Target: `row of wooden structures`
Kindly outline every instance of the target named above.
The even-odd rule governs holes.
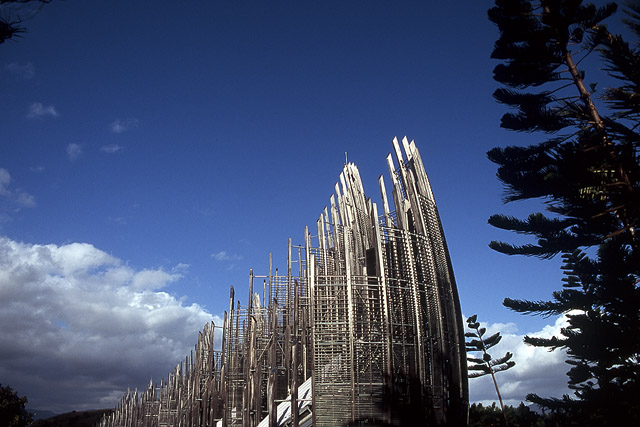
[[[231,287],[229,307],[222,325],[206,324],[193,351],[161,384],[152,384],[142,393],[127,393],[113,414],[101,421],[100,427],[167,426],[335,426],[360,424],[405,425],[410,421],[433,425],[466,426],[468,398],[463,326],[455,280],[435,200],[417,148],[405,138],[393,141],[396,162],[391,154],[386,158],[392,186],[388,194],[383,177],[379,178],[381,209],[366,196],[356,165],[346,163],[329,204],[321,214],[312,233],[307,227],[302,245],[294,246],[289,238],[286,272],[275,271],[270,258],[269,271],[263,276],[250,274],[247,304],[236,301]],[[310,385],[310,394],[298,395],[305,385]]]

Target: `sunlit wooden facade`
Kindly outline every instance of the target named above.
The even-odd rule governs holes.
[[[273,270],[272,262],[266,275],[249,275],[249,300],[245,305],[235,300],[233,287],[223,325],[207,325],[200,334],[195,350],[159,385],[150,384],[145,393],[127,393],[113,415],[101,421],[101,426],[295,426],[398,425],[422,421],[422,425],[466,426],[468,398],[463,326],[455,280],[435,200],[417,148],[406,139],[393,141],[394,154],[387,157],[391,185],[388,193],[382,175],[379,179],[381,207],[366,197],[357,167],[350,163],[345,165],[328,206],[322,211],[313,230],[306,228],[303,245],[289,243],[286,271]]]

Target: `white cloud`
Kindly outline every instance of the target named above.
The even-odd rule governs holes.
[[[79,144],[73,143],[71,143],[67,145],[66,150],[68,158],[73,161],[77,159],[82,153],[82,146]]]
[[[17,190],[15,195],[16,199],[15,199],[17,204],[21,207],[35,207],[36,205],[35,199],[33,195],[27,193],[21,190]]]
[[[32,79],[35,75],[35,69],[34,65],[30,62],[23,65],[16,63],[5,64],[5,69],[14,74],[17,78],[27,80]]]
[[[181,278],[181,274],[172,274],[159,270],[147,270],[145,269],[135,274],[131,284],[134,289],[159,289],[163,288],[168,284]]]
[[[27,115],[28,118],[35,118],[48,116],[52,117],[56,117],[60,116],[53,105],[45,106],[39,102],[33,102],[29,107]]]
[[[150,378],[160,381],[196,344],[198,331],[211,319],[220,327],[222,319],[212,315],[196,304],[187,305],[180,299],[158,289],[179,278],[185,266],[179,264],[171,274],[159,269],[135,270],[118,259],[84,242],[58,246],[21,243],[0,236],[0,379],[28,397],[31,407],[60,411],[113,407],[128,387],[145,387]]]
[[[122,133],[131,129],[139,126],[139,120],[135,118],[130,118],[126,119],[117,119],[109,125],[112,132],[117,133]]]
[[[565,362],[567,356],[564,350],[549,351],[543,348],[534,347],[527,345],[523,342],[524,335],[548,338],[555,335],[559,336],[561,328],[568,324],[565,315],[557,318],[553,324],[545,326],[541,331],[524,334],[517,334],[517,327],[514,323],[502,324],[481,324],[488,329],[485,335],[489,336],[496,332],[501,332],[502,338],[501,342],[488,351],[494,358],[502,357],[507,351],[514,354],[512,360],[516,362],[515,366],[508,370],[496,374],[496,379],[505,404],[517,406],[530,393],[535,393],[543,397],[560,397],[564,394],[571,394],[571,390],[567,386],[567,378],[566,373],[570,368]],[[486,375],[482,377],[469,379],[470,401],[482,403],[486,405],[498,400],[494,385],[490,376]]]
[[[4,202],[0,206],[0,210],[9,210],[15,212],[20,211],[22,208],[35,207],[36,205],[34,196],[19,188],[13,188],[11,183],[12,179],[9,171],[3,168],[0,168],[0,196]],[[5,211],[3,216],[8,217]]]
[[[110,145],[101,146],[100,151],[103,151],[101,152],[112,154],[110,153],[115,153],[121,150],[122,148],[121,146],[114,144],[110,144]]]
[[[180,274],[180,275],[187,272],[190,266],[189,264],[183,263],[178,263],[177,265],[172,268],[172,270],[171,270],[173,274]]]
[[[233,254],[228,254],[225,250],[212,254],[211,253],[211,257],[215,259],[217,261],[237,261],[242,259],[242,256]]]

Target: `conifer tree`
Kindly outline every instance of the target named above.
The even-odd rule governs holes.
[[[563,253],[565,275],[563,287],[548,301],[505,299],[504,305],[517,312],[547,316],[567,314],[569,326],[550,339],[526,337],[525,343],[551,349],[566,348],[569,359],[569,386],[575,393],[557,400],[529,394],[528,400],[571,416],[572,420],[588,425],[631,425],[640,421],[640,330],[640,132],[640,1],[628,2],[625,22],[637,43],[629,44],[623,37],[611,34],[602,22],[617,10],[613,3],[600,7],[577,0],[496,0],[496,6],[489,10],[489,19],[497,25],[500,33],[491,57],[503,61],[494,69],[494,78],[505,86],[495,91],[494,98],[516,110],[503,116],[501,127],[522,132],[541,132],[551,136],[536,145],[495,148],[488,152],[489,159],[498,165],[498,177],[506,188],[505,202],[539,198],[545,205],[547,213],[533,213],[525,219],[493,214],[488,223],[500,228],[535,237],[535,243],[517,245],[494,241],[489,245],[498,252],[550,258]],[[594,53],[599,54],[603,68],[617,85],[595,96],[595,82],[588,84],[586,71],[580,68],[584,58]]]
[[[465,337],[472,338],[464,344],[468,353],[481,353],[480,357],[468,356],[467,360],[472,363],[468,365],[469,374],[469,378],[475,378],[487,375],[491,375],[506,425],[507,421],[505,409],[496,379],[495,374],[515,366],[515,362],[510,360],[514,355],[508,351],[503,357],[495,359],[491,356],[488,350],[494,347],[501,341],[502,337],[499,331],[488,337],[484,336],[487,328],[481,327],[476,314],[466,319],[467,326],[472,332],[465,333]]]

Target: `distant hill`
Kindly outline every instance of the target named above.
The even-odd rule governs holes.
[[[32,423],[32,427],[92,427],[101,420],[104,414],[113,412],[113,409],[102,409],[104,410],[75,411],[58,415],[45,419],[38,419]]]
[[[56,415],[58,415],[58,413],[52,411],[46,410],[34,409],[27,406],[26,410],[33,415],[33,420],[45,419],[50,418]]]

